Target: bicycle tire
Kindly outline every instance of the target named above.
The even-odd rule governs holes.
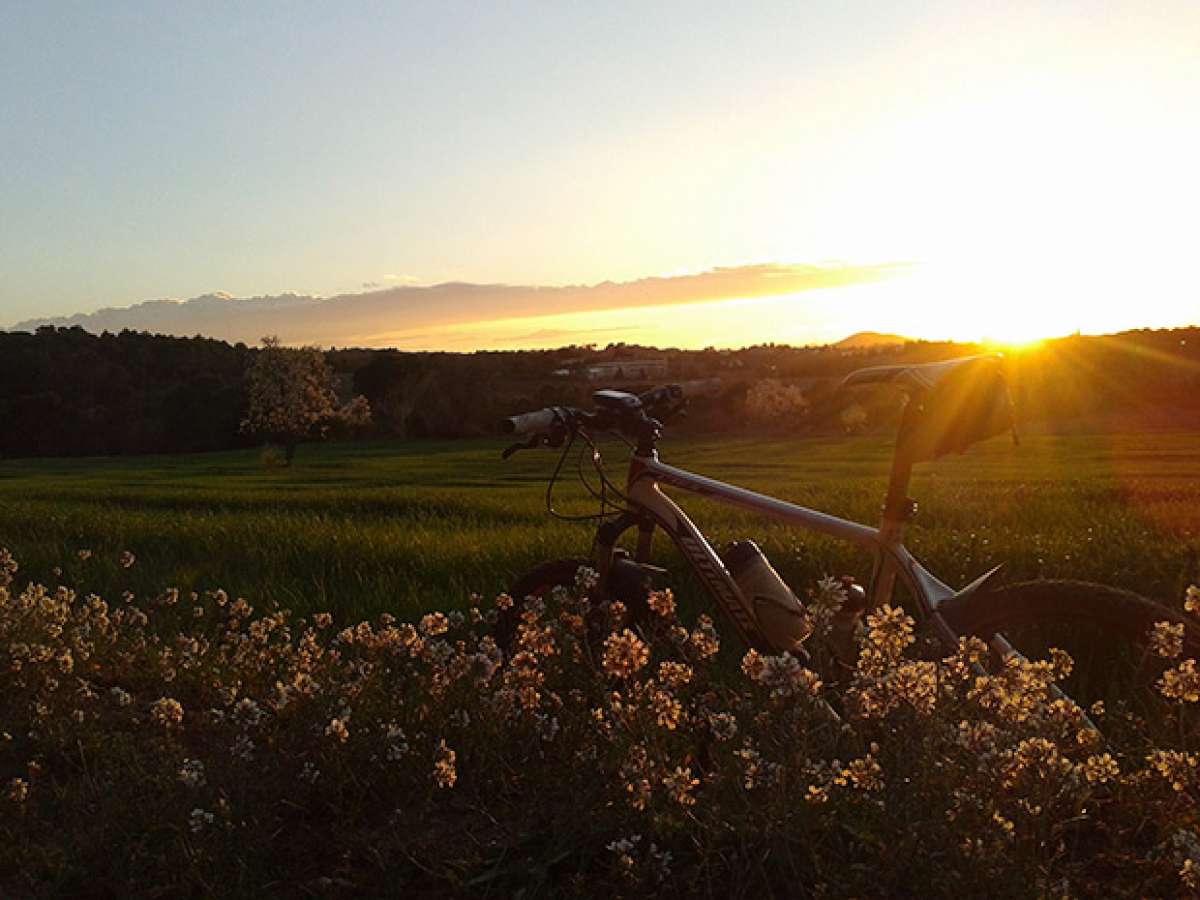
[[[1152,692],[1161,671],[1185,658],[1200,659],[1200,630],[1181,613],[1132,592],[1089,582],[1065,580],[1041,580],[1013,584],[969,596],[950,598],[938,610],[957,634],[973,635],[986,640],[998,631],[1028,658],[1040,658],[1048,646],[1060,646],[1075,657],[1076,672],[1070,677],[1078,682],[1082,676],[1080,664],[1088,664],[1089,691],[1084,692],[1078,684],[1064,683],[1065,691],[1081,702],[1104,698],[1104,690],[1134,687]],[[1151,631],[1157,622],[1184,625],[1182,654],[1172,661],[1158,656],[1149,650]],[[1081,658],[1079,648],[1087,648],[1093,656],[1089,659]],[[1066,640],[1048,640],[1056,633]],[[1085,696],[1072,693],[1073,688]]]

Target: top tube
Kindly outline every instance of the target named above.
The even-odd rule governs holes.
[[[705,496],[709,496],[729,504],[747,509],[872,549],[880,547],[884,544],[879,529],[867,526],[693,473],[665,464],[654,457],[645,461],[644,472],[662,483]]]

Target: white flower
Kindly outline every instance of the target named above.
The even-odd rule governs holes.
[[[179,771],[178,776],[180,780],[189,787],[195,788],[204,786],[206,783],[206,772],[204,764],[201,760],[191,759],[185,759]]]
[[[200,808],[194,808],[191,812],[189,818],[189,825],[190,829],[193,834],[199,833],[214,822],[214,817],[212,813]]]

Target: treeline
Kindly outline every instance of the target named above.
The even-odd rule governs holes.
[[[44,327],[33,333],[0,333],[0,456],[52,456],[190,452],[230,448],[247,442],[238,429],[245,407],[244,372],[252,351],[243,345],[202,338],[173,338],[129,331],[92,335],[80,329]]]
[[[613,375],[589,380],[587,368],[606,363],[635,374],[640,360],[665,361],[668,374],[651,380],[622,380],[618,385],[633,391],[656,382],[721,377],[728,387],[720,399],[697,404],[673,431],[715,431],[751,428],[801,434],[888,427],[898,414],[897,398],[885,389],[849,394],[836,390],[842,376],[862,366],[933,361],[984,351],[977,345],[934,342],[912,342],[857,349],[763,345],[732,351],[661,350],[623,344],[575,346],[543,351],[424,353],[358,349],[330,350],[326,355],[342,395],[363,394],[371,404],[374,436],[400,438],[457,438],[492,434],[500,417],[553,404],[584,405],[595,388],[613,385]],[[238,430],[246,409],[245,370],[257,349],[204,338],[175,338],[128,331],[93,335],[76,328],[45,327],[34,333],[0,333],[0,456],[103,455],[228,449],[257,442]],[[1019,416],[1026,424],[1057,429],[1200,427],[1200,328],[1136,331],[1101,337],[1072,336],[1007,356],[1006,365]]]

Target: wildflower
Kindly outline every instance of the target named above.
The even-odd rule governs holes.
[[[123,550],[118,557],[118,564],[123,568],[127,569],[133,566],[136,560],[135,554],[127,550]]]
[[[627,839],[623,838],[612,841],[606,847],[609,851],[621,854],[627,854],[632,853],[636,845],[641,839],[641,835],[636,834]]]
[[[1118,765],[1113,757],[1107,752],[1102,754],[1089,756],[1082,766],[1084,776],[1089,783],[1106,783],[1118,777],[1120,773]]]
[[[616,864],[618,870],[623,877],[629,878],[633,876],[636,862],[633,856],[636,846],[641,840],[641,835],[633,835],[629,838],[623,838],[610,842],[605,848],[617,855]]]
[[[326,612],[319,612],[313,615],[313,623],[316,628],[323,630],[331,626],[333,621],[331,613]]]
[[[670,864],[672,860],[672,853],[668,851],[660,851],[656,844],[651,843],[648,850],[649,862],[656,882],[661,884],[666,882],[672,874]]]
[[[1000,827],[1002,833],[1009,838],[1013,836],[1015,829],[1015,825],[1013,821],[1003,816],[998,811],[994,811],[992,817],[993,821]]]
[[[233,712],[234,716],[246,725],[250,727],[258,726],[265,714],[261,708],[253,699],[246,697],[238,701],[234,708]]]
[[[197,834],[213,823],[214,817],[212,813],[200,808],[194,808],[189,815],[189,829],[193,834]]]
[[[447,618],[442,612],[433,612],[422,617],[418,625],[419,630],[425,637],[431,637],[443,634],[449,630],[449,623]]]
[[[663,618],[668,618],[675,614],[676,608],[676,603],[672,592],[669,588],[662,591],[652,591],[649,596],[647,601],[650,609],[657,615]]]
[[[448,747],[443,739],[439,741],[432,776],[438,787],[443,788],[450,788],[454,786],[457,780],[456,763],[456,754],[454,750]]]
[[[507,593],[500,593],[495,600],[495,605],[497,609],[504,611],[511,609],[514,605],[513,600]]]
[[[685,806],[694,805],[696,801],[691,792],[700,783],[698,779],[693,778],[690,767],[676,767],[675,771],[663,777],[663,785],[667,788],[669,795],[674,802]]]
[[[547,657],[557,654],[558,648],[553,636],[553,630],[552,626],[540,627],[530,623],[523,623],[518,630],[518,647],[538,656]]]
[[[928,716],[933,713],[937,699],[937,671],[936,664],[930,661],[915,661],[902,664],[888,675],[887,684],[896,699],[906,703],[922,716]]]
[[[825,787],[813,784],[811,784],[806,788],[805,798],[806,802],[815,805],[821,805],[827,803],[829,799],[829,795],[828,791]]]
[[[868,645],[889,660],[895,661],[913,641],[912,631],[915,621],[900,608],[885,604],[876,611],[867,615],[868,638]]]
[[[329,722],[324,731],[325,735],[334,739],[341,744],[345,744],[348,740],[350,733],[343,719],[335,717]]]
[[[597,571],[587,566],[581,566],[577,571],[575,577],[575,585],[577,590],[581,593],[585,593],[595,587],[599,581],[599,575]]]
[[[12,553],[8,552],[7,547],[0,547],[0,575],[5,576],[7,581],[0,580],[0,583],[6,584],[11,582],[13,577],[21,567],[17,565],[17,560],[12,558]]]
[[[1192,859],[1188,858],[1184,862],[1179,871],[1178,876],[1185,887],[1194,891],[1200,888],[1200,868],[1197,867]]]
[[[620,678],[628,678],[642,668],[649,660],[649,650],[643,641],[626,627],[620,635],[614,634],[608,636],[605,641],[602,662],[604,670],[609,675]]]
[[[673,689],[677,689],[687,684],[692,680],[693,674],[692,668],[686,664],[672,661],[663,661],[658,668],[658,679],[666,686]]]
[[[178,773],[179,780],[189,787],[194,788],[205,786],[206,781],[206,772],[205,767],[202,761],[194,759],[185,759]]]
[[[1055,681],[1059,681],[1068,677],[1071,673],[1074,667],[1074,661],[1071,656],[1067,652],[1056,647],[1051,647],[1048,652],[1049,662],[1053,675]]]
[[[1155,750],[1146,757],[1150,767],[1169,783],[1174,791],[1180,793],[1185,790],[1197,765],[1197,756],[1180,751],[1168,750]]]
[[[1184,610],[1189,613],[1200,615],[1200,586],[1194,585],[1190,585],[1186,590],[1184,602]]]
[[[81,549],[77,552],[77,556],[80,562],[85,562],[92,557],[93,553],[90,549]]]
[[[1163,696],[1170,700],[1191,703],[1200,702],[1200,674],[1196,669],[1196,661],[1192,659],[1186,659],[1176,668],[1166,670],[1161,677],[1158,687]]]
[[[24,779],[18,778],[14,778],[8,784],[6,791],[6,796],[9,801],[18,804],[22,804],[27,800],[29,793],[29,784]]]
[[[1011,754],[1006,783],[1012,785],[1019,776],[1025,773],[1042,780],[1066,774],[1072,767],[1070,761],[1061,755],[1057,746],[1049,740],[1037,737],[1023,739]]]
[[[1184,626],[1182,623],[1175,624],[1165,621],[1154,624],[1150,637],[1150,648],[1161,657],[1170,659],[1178,657],[1183,651]]]
[[[734,755],[742,759],[744,764],[743,781],[743,787],[747,790],[752,790],[761,783],[766,783],[778,777],[782,771],[779,765],[768,761],[747,741],[743,748],[734,752]]]
[[[715,738],[719,741],[724,742],[732,739],[737,734],[737,722],[734,716],[728,713],[723,712],[710,715],[708,722]]]
[[[668,730],[674,730],[678,725],[682,716],[682,707],[678,700],[668,691],[660,690],[652,692],[650,705],[657,725]]]
[[[249,761],[253,759],[255,748],[255,743],[244,733],[238,735],[231,748],[232,754],[237,758],[243,761]]]
[[[536,714],[536,729],[541,740],[547,743],[553,742],[561,730],[561,726],[557,716],[550,716],[540,713]]]
[[[884,788],[883,770],[871,754],[862,757],[851,761],[838,777],[837,783],[850,785],[859,790],[877,792]]]
[[[809,592],[807,608],[814,632],[820,635],[828,634],[834,622],[836,614],[842,609],[848,599],[846,584],[840,579],[825,575],[817,584],[815,590]]]
[[[652,787],[649,780],[645,778],[633,778],[627,782],[625,787],[630,805],[633,809],[641,811],[646,809],[652,792]]]
[[[713,656],[719,651],[720,645],[712,620],[709,616],[702,614],[698,620],[697,626],[691,633],[689,638],[693,648],[700,659],[706,659]]]
[[[808,696],[816,696],[823,684],[816,673],[802,666],[800,662],[788,652],[775,656],[761,656],[756,653],[752,660],[749,653],[743,658],[743,670],[752,673],[753,680],[771,689],[771,697]]]
[[[753,681],[759,681],[765,666],[764,657],[756,650],[752,648],[745,653],[741,662],[741,668],[743,673]]]
[[[150,711],[153,719],[160,725],[164,727],[177,726],[182,723],[184,712],[183,708],[179,701],[168,697],[162,697],[153,703]]]

